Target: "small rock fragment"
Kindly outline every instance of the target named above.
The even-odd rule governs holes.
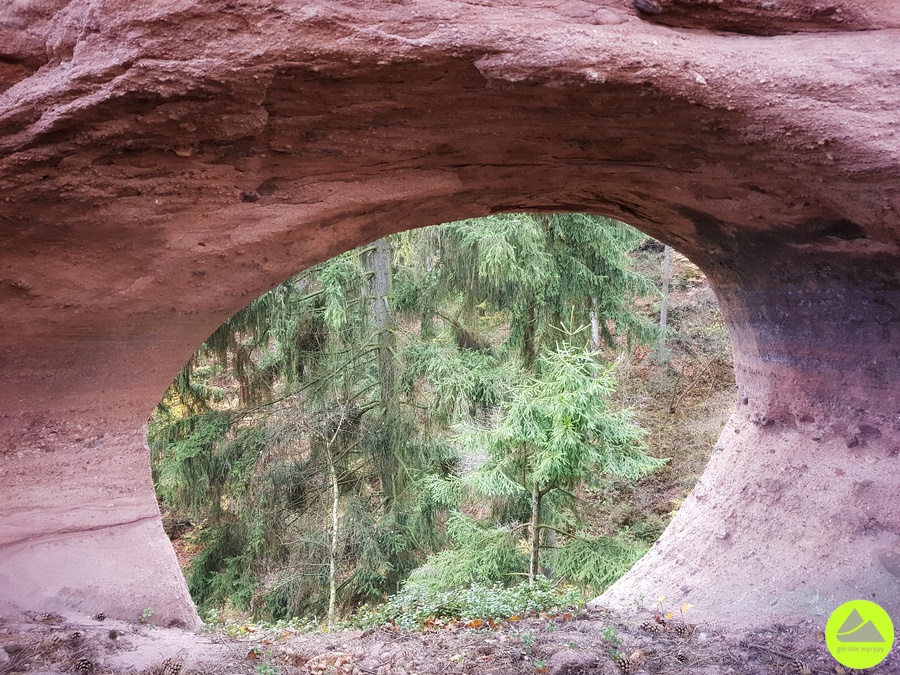
[[[649,15],[658,15],[662,13],[662,6],[655,0],[634,0],[633,5],[638,12]]]

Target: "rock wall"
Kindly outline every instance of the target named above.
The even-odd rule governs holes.
[[[144,424],[151,410],[190,353],[231,313],[298,270],[389,232],[501,211],[588,211],[620,218],[675,246],[703,268],[714,285],[732,331],[739,389],[736,410],[700,483],[653,551],[603,598],[619,608],[662,594],[691,601],[708,621],[755,623],[777,616],[819,615],[846,598],[866,596],[900,612],[900,509],[895,498],[900,472],[900,68],[900,15],[894,2],[843,0],[813,12],[801,2],[650,0],[385,1],[169,0],[138,5],[117,0],[23,0],[0,8],[0,435],[0,602],[24,609],[67,608],[135,619],[148,606],[162,622],[197,623],[151,490]]]

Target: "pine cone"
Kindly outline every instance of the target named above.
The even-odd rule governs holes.
[[[45,612],[37,615],[35,618],[37,621],[45,623],[62,623],[64,619],[61,615],[51,612]]]
[[[617,660],[617,664],[623,675],[630,675],[638,670],[643,664],[645,659],[643,651],[637,650],[630,655],[630,657],[619,657]]]
[[[677,623],[679,624],[674,624],[668,627],[668,631],[675,634],[679,636],[686,637],[693,634],[695,630],[695,626],[689,624]]]
[[[183,661],[174,657],[170,657],[164,661],[159,671],[159,675],[179,675],[182,671],[183,665]]]
[[[39,649],[47,651],[57,649],[66,643],[66,637],[60,633],[53,633],[48,637],[43,639],[38,645]]]
[[[791,672],[796,673],[796,675],[813,675],[812,669],[804,662],[800,659],[796,659],[791,662],[790,666]]]
[[[92,618],[97,621],[103,621],[107,618],[105,613],[104,612],[100,612],[96,614],[95,614]]]
[[[653,634],[660,633],[664,631],[664,625],[654,620],[647,620],[640,624],[640,628],[646,632]]]
[[[74,667],[75,671],[81,675],[91,675],[94,671],[94,665],[89,659],[85,658],[80,658],[75,662]]]

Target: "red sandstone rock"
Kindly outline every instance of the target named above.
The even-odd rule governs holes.
[[[844,600],[864,596],[900,613],[896,555],[900,541],[900,275],[900,19],[893,1],[840,0],[816,14],[797,2],[656,0],[660,13],[640,13],[626,0],[490,0],[158,2],[23,0],[0,8],[0,304],[0,602],[27,608],[68,608],[134,619],[147,606],[162,620],[197,621],[162,525],[151,487],[143,423],[191,351],[224,319],[261,292],[307,266],[391,231],[501,211],[576,210],[616,216],[677,247],[704,270],[716,289],[734,340],[739,404],[700,483],[652,552],[603,597],[607,603],[628,608],[638,596],[693,602],[701,620],[760,624],[771,616],[822,615]],[[848,449],[848,429],[878,429]]]

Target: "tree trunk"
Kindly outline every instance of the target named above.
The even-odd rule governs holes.
[[[536,483],[532,487],[531,501],[532,499],[532,509],[530,535],[529,583],[533,584],[539,572],[540,532],[540,521],[541,501],[542,495]]]
[[[599,349],[600,341],[600,330],[599,319],[596,307],[596,299],[592,303],[592,308],[590,312],[591,333],[590,348],[591,351],[596,351]]]
[[[329,628],[333,627],[335,622],[336,593],[337,585],[336,581],[338,560],[339,516],[339,488],[337,471],[331,447],[327,451],[332,488],[331,538],[329,557],[329,595],[327,621]]]
[[[662,294],[660,310],[660,334],[657,351],[657,362],[664,363],[668,360],[667,353],[666,342],[667,316],[669,293],[669,288],[671,277],[671,247],[665,245],[664,252],[664,259],[662,271]]]
[[[369,253],[368,263],[373,275],[371,281],[371,306],[377,337],[381,402],[383,408],[392,408],[396,398],[395,376],[396,370],[396,361],[394,351],[395,344],[392,320],[387,300],[391,286],[391,269],[392,257],[391,246],[385,237],[375,242],[374,249]]]
[[[387,300],[391,285],[391,273],[392,253],[390,244],[385,237],[376,241],[372,250],[368,253],[366,264],[372,272],[371,285],[371,309],[376,335],[379,369],[379,383],[380,387],[382,436],[380,440],[378,460],[380,479],[386,509],[396,497],[396,483],[397,463],[394,451],[394,425],[397,401],[396,384],[396,364],[394,327]]]
[[[535,330],[536,317],[534,304],[530,304],[527,310],[527,316],[525,325],[523,328],[523,335],[522,354],[523,364],[526,370],[530,370],[535,360],[536,352],[535,339],[536,341]]]

